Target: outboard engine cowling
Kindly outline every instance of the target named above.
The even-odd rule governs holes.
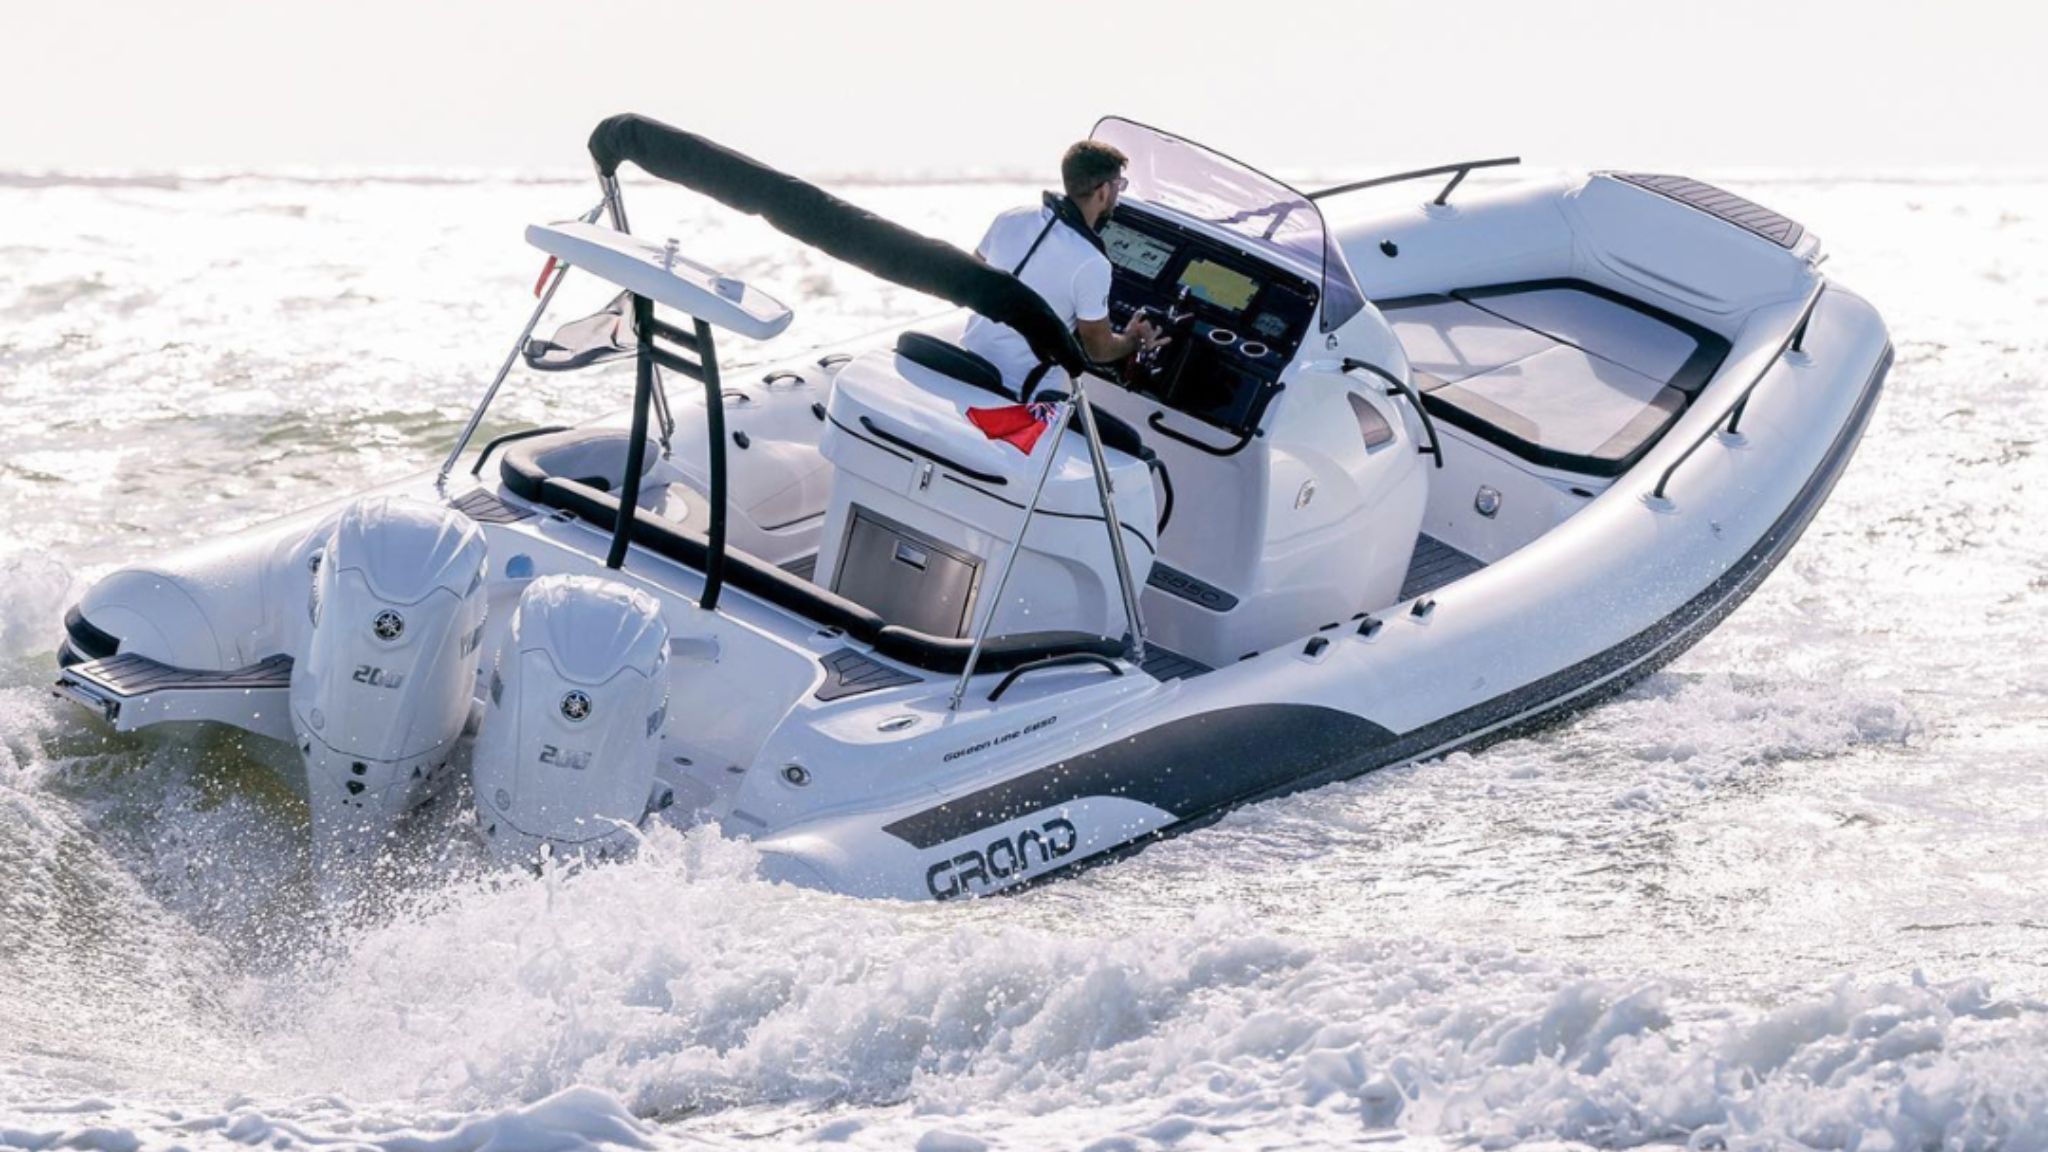
[[[290,687],[292,724],[306,767],[317,863],[332,852],[349,857],[373,848],[397,816],[420,804],[447,782],[449,763],[472,710],[487,601],[483,590],[487,544],[478,526],[457,511],[381,496],[355,502],[342,513],[320,555],[310,610],[313,626],[306,652],[294,665]]]
[[[621,584],[593,577],[549,576],[535,580],[523,594],[490,678],[490,703],[475,745],[471,772],[479,827],[494,856],[503,862],[534,860],[546,850],[602,855],[622,847],[655,802],[655,769],[667,708],[668,628],[655,598]]]

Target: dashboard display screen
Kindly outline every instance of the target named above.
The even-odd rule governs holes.
[[[1253,319],[1252,328],[1260,335],[1270,340],[1276,340],[1285,336],[1288,330],[1286,318],[1271,312],[1262,312]]]
[[[1216,306],[1235,312],[1244,310],[1258,290],[1258,282],[1248,276],[1207,260],[1195,259],[1189,262],[1179,279],[1179,285],[1191,291],[1193,295]]]
[[[1146,279],[1154,278],[1165,265],[1175,251],[1175,247],[1112,221],[1103,226],[1100,234],[1112,263]]]

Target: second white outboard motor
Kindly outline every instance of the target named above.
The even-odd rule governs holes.
[[[524,592],[490,678],[489,705],[476,742],[471,769],[478,824],[493,855],[502,862],[532,861],[546,852],[604,856],[624,847],[650,808],[657,808],[655,770],[667,709],[669,631],[656,599],[622,584],[593,577],[549,576],[536,579]]]
[[[487,600],[483,589],[487,547],[480,529],[461,513],[420,502],[373,496],[347,507],[320,553],[311,604],[312,638],[291,672],[290,697],[293,730],[305,762],[317,866],[372,852],[394,820],[447,784],[450,760],[471,714]]]

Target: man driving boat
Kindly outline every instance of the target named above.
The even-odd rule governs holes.
[[[1147,319],[1135,318],[1121,334],[1112,328],[1107,303],[1113,274],[1098,228],[1107,220],[1127,182],[1121,172],[1129,160],[1121,150],[1099,141],[1083,140],[1069,147],[1060,163],[1065,196],[1046,193],[1042,206],[1016,208],[997,216],[976,248],[976,255],[985,262],[1011,272],[1040,295],[1065,322],[1074,327],[1089,358],[1106,364],[1164,341]],[[1001,371],[1005,385],[1016,392],[1039,361],[1022,335],[1012,328],[976,314],[969,319],[961,345],[989,360]]]

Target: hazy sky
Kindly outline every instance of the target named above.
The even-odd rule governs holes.
[[[1332,3],[1274,0],[1156,4],[757,2],[348,0],[312,5],[270,0],[99,0],[81,4],[10,4],[7,63],[0,70],[0,171],[280,166],[581,167],[588,128],[605,114],[632,109],[690,128],[801,173],[1035,171],[1105,112],[1156,123],[1271,169],[1344,170],[1518,152],[1532,164],[1635,166],[1694,171],[1762,167],[1901,169],[1931,166],[2048,167],[2048,8],[2036,3],[1560,2]]]

